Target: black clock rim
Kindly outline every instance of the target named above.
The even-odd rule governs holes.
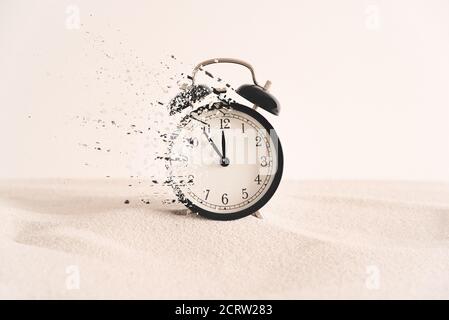
[[[253,205],[241,211],[227,214],[225,213],[221,214],[209,211],[195,205],[189,199],[185,198],[185,205],[192,211],[206,218],[214,220],[227,221],[240,219],[250,215],[256,212],[266,205],[276,191],[280,183],[282,176],[284,163],[282,146],[279,138],[275,130],[268,120],[260,113],[246,106],[236,103],[231,103],[229,106],[233,109],[247,114],[257,120],[267,131],[272,133],[273,138],[278,142],[274,144],[277,156],[277,169],[273,180],[265,194]]]

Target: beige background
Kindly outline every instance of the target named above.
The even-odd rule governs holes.
[[[8,1],[0,0],[0,177],[57,177],[53,179],[0,180],[0,298],[222,298],[402,298],[449,298],[449,73],[449,1],[220,1]],[[156,100],[166,102],[177,92],[170,77],[181,72],[189,72],[198,61],[217,56],[239,57],[254,64],[259,81],[273,80],[272,90],[284,106],[279,117],[266,115],[278,130],[285,150],[285,178],[274,196],[262,210],[263,220],[251,216],[229,223],[206,220],[187,212],[181,204],[165,204],[174,197],[171,187],[149,187],[148,175],[165,174],[152,159],[160,144],[154,123],[164,132],[167,122],[161,107],[151,106]],[[214,69],[235,84],[249,81],[248,73],[236,68]],[[448,182],[400,181],[328,181],[334,179],[357,179],[444,180]],[[133,123],[139,128],[153,126],[146,134],[125,134]],[[287,181],[295,179],[322,179],[326,181]],[[111,125],[113,119],[121,128]]]
[[[150,69],[158,70],[161,61],[174,54],[186,69],[204,59],[218,56],[239,57],[252,63],[261,82],[268,78],[273,82],[272,90],[284,107],[279,118],[268,116],[279,132],[285,150],[287,178],[316,179],[386,179],[449,180],[449,1],[444,1],[229,1],[223,2],[197,1],[10,1],[0,0],[0,177],[78,176],[125,176],[142,169],[141,153],[145,153],[142,138],[124,140],[123,135],[95,130],[74,120],[77,115],[96,115],[103,110],[119,118],[121,112],[114,109],[119,102],[136,117],[148,117],[144,102],[135,102],[134,92],[123,90],[121,82],[98,82],[95,72],[106,66],[115,75],[123,74],[127,61],[135,55]],[[79,143],[94,141],[108,139],[120,153],[107,154],[79,148]],[[122,53],[112,62],[100,54],[102,49],[95,37],[104,38],[108,52]],[[228,78],[233,78],[237,84],[248,81],[248,74],[237,69],[229,69]],[[72,17],[79,10],[79,29]]]

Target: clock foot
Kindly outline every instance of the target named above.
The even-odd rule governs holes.
[[[178,209],[180,210],[175,210],[172,212],[176,215],[178,215],[185,216],[190,214],[193,212],[189,209]]]
[[[255,216],[254,217],[261,219],[263,219],[263,215],[259,212],[261,211],[257,211],[251,215]]]

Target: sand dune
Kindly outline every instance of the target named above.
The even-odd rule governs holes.
[[[7,298],[306,298],[449,298],[449,183],[390,182],[284,182],[271,202],[263,210],[264,220],[252,217],[230,222],[210,221],[185,212],[179,205],[165,205],[161,202],[171,195],[169,189],[149,187],[147,183],[115,179],[83,180],[59,179],[59,180],[5,181],[0,182],[0,298]],[[67,284],[74,271],[79,272],[79,290]]]

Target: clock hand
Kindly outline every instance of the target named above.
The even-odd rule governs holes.
[[[190,116],[191,118],[201,123],[202,123],[207,126],[211,126],[209,124],[191,115]]]
[[[224,132],[222,129],[222,158],[220,164],[223,166],[228,166],[229,164],[229,160],[226,156],[226,141]]]
[[[212,146],[213,148],[220,157],[222,159],[223,157],[221,153],[215,144],[212,139],[206,132],[205,128],[203,128],[203,134],[205,135],[209,142]]]
[[[225,158],[226,158],[226,143],[224,131],[222,129],[222,157]]]

